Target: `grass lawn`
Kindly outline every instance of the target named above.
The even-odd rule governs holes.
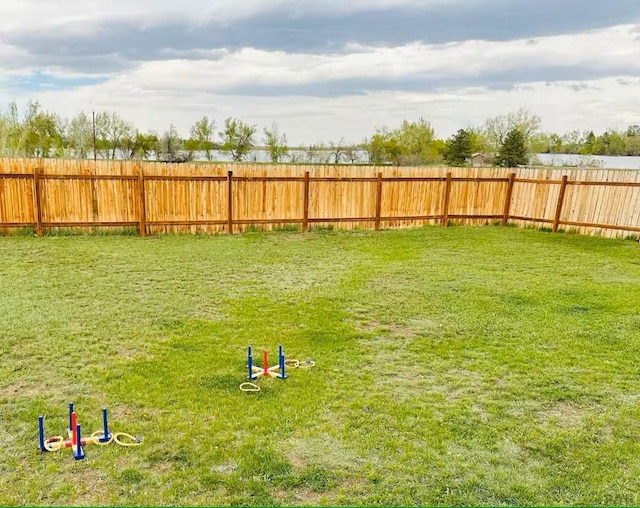
[[[253,233],[235,236],[168,236],[1,237],[0,247],[0,503],[5,504],[557,504],[640,503],[640,246],[636,243],[512,228],[427,227],[401,231],[336,231]],[[37,453],[37,415],[44,414],[47,435],[60,434],[67,427],[67,402],[73,400],[84,431],[100,430],[102,404],[110,407],[112,429],[143,436],[143,446],[132,448],[87,446],[85,461],[73,461],[70,452]],[[315,360],[315,369],[290,371],[289,380],[261,380],[262,392],[249,395],[238,390],[245,377],[246,346],[252,343],[258,363],[263,347],[273,352],[281,342],[288,357]]]

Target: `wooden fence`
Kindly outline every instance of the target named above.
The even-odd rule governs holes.
[[[337,224],[341,227],[411,227],[427,223],[447,224],[451,221],[512,223],[575,229],[582,233],[613,236],[640,232],[640,171],[615,170],[464,168],[405,168],[368,166],[228,164],[171,164],[125,161],[87,161],[36,159],[0,159],[0,229],[33,227],[38,235],[51,228],[136,227],[140,235],[167,231],[239,232],[252,225],[264,227],[294,224],[305,230],[314,225]]]

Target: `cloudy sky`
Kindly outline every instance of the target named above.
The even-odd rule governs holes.
[[[623,128],[640,120],[640,0],[240,0],[3,0],[0,16],[0,108],[13,100],[39,99],[46,108],[68,117],[82,110],[105,110],[118,112],[142,130],[164,130],[173,122],[184,136],[193,122],[205,114],[220,124],[230,115],[261,127],[277,122],[292,143],[310,143],[345,139],[358,142],[382,125],[395,126],[403,119],[429,119],[439,136],[448,136],[461,127],[482,124],[485,119],[523,106],[542,116],[544,130],[563,132],[573,129]]]

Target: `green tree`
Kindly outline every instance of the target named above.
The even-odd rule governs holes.
[[[271,128],[264,128],[264,142],[268,152],[271,162],[277,163],[282,161],[288,154],[289,150],[287,144],[287,139],[286,134],[280,134],[277,123],[273,123]]]
[[[626,150],[626,139],[623,133],[613,130],[608,130],[601,135],[597,137],[594,147],[594,154],[599,155],[624,155]]]
[[[421,117],[417,122],[411,122],[404,120],[398,133],[400,146],[402,147],[402,151],[400,165],[415,165],[434,162],[442,157],[437,143],[434,143],[434,131],[430,123]]]
[[[0,156],[7,156],[14,157],[25,156],[30,157],[34,156],[43,157],[62,155],[64,147],[64,136],[65,122],[57,115],[44,111],[38,101],[29,101],[22,116],[16,102],[11,102],[6,112],[0,114]]]
[[[68,145],[74,157],[81,159],[87,158],[88,154],[92,150],[93,142],[93,126],[92,121],[84,111],[82,111],[70,120],[67,133],[68,135]]]
[[[562,138],[563,151],[566,153],[570,153],[575,154],[579,153],[583,145],[584,135],[578,130],[575,129],[565,134]]]
[[[134,131],[133,126],[116,113],[100,112],[95,116],[96,135],[97,139],[96,144],[97,151],[102,154],[102,157],[106,159],[115,159],[118,149],[122,149],[121,144],[123,139],[131,137]]]
[[[20,114],[18,106],[16,102],[11,102],[4,117],[4,130],[2,151],[4,155],[15,157],[26,155],[25,145],[30,133],[30,127],[32,120],[39,111],[40,106],[38,102],[29,101],[23,119],[20,118]]]
[[[399,128],[391,130],[384,127],[376,132],[370,139],[366,140],[363,146],[368,153],[370,161],[377,164],[411,165],[426,164],[438,161],[442,158],[443,144],[440,140],[434,140],[434,131],[429,122],[421,118],[417,121],[411,122],[404,120]]]
[[[597,137],[595,135],[593,131],[589,131],[585,137],[584,144],[580,152],[583,154],[589,155],[594,153],[595,146],[597,141]]]
[[[156,133],[152,132],[145,134],[136,130],[132,135],[124,137],[121,141],[121,149],[123,158],[129,160],[133,159],[144,160],[148,159],[152,153],[156,153],[160,151],[158,137]]]
[[[391,163],[396,165],[400,165],[400,160],[402,149],[400,145],[400,141],[396,134],[385,127],[378,129],[374,135],[363,143],[364,148],[368,154],[369,162],[376,164],[384,164]]]
[[[629,126],[625,134],[626,155],[632,156],[636,156],[640,155],[640,125],[633,125]]]
[[[497,165],[504,167],[515,167],[527,164],[529,159],[525,137],[521,129],[517,128],[513,128],[508,132],[499,148],[498,154],[496,160]]]
[[[256,126],[248,125],[237,119],[229,117],[225,121],[225,130],[219,134],[224,139],[221,147],[222,151],[231,155],[233,162],[242,161],[255,145],[254,137],[256,132]]]
[[[157,132],[151,131],[145,134],[137,132],[136,137],[136,144],[133,157],[137,159],[145,160],[150,158],[151,154],[156,154],[156,159],[160,149],[160,143]]]
[[[445,149],[445,160],[449,165],[456,166],[462,166],[473,156],[473,140],[470,132],[464,129],[461,129],[447,141]]]
[[[551,141],[550,140],[550,135],[547,133],[536,133],[532,138],[530,144],[532,153],[549,153]]]
[[[189,139],[185,141],[185,149],[189,151],[192,155],[194,151],[203,151],[207,160],[212,161],[212,151],[216,149],[216,144],[213,140],[215,132],[215,120],[209,120],[207,116],[204,116],[191,127]]]
[[[9,141],[11,136],[12,128],[11,119],[9,111],[0,114],[0,157],[9,156]]]
[[[470,127],[466,129],[469,134],[471,140],[472,148],[472,153],[487,153],[489,146],[486,135],[481,127]]]
[[[564,142],[563,138],[557,134],[553,133],[549,135],[548,152],[554,154],[563,153],[564,149]]]
[[[29,116],[24,128],[26,134],[24,138],[24,154],[29,157],[48,157],[61,154],[63,149],[63,145],[62,122],[57,115],[41,110],[39,103],[33,103],[33,111]]]
[[[640,125],[635,124],[628,127],[626,132],[626,136],[629,137],[640,137]]]

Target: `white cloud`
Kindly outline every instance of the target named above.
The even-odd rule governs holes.
[[[0,39],[0,81],[4,78],[6,79],[10,73],[17,72],[33,72],[32,58],[27,52],[20,48],[3,43]]]
[[[47,107],[68,117],[82,110],[106,109],[118,112],[142,130],[164,131],[173,122],[185,136],[194,121],[205,114],[216,119],[220,126],[228,115],[262,127],[276,121],[292,143],[306,144],[345,138],[355,142],[373,133],[375,127],[397,125],[404,119],[416,119],[422,116],[432,122],[439,136],[448,136],[459,128],[471,125],[481,125],[485,119],[524,106],[543,117],[543,129],[560,133],[575,129],[601,131],[610,127],[623,128],[633,123],[640,123],[640,80],[626,75],[629,85],[622,85],[617,78],[607,78],[588,82],[589,87],[577,93],[571,87],[579,82],[561,82],[550,86],[542,82],[531,83],[513,90],[500,91],[478,88],[436,93],[386,92],[331,98],[221,96],[205,92],[164,91],[160,92],[146,89],[122,88],[100,85],[72,91],[46,91],[35,96]],[[0,94],[0,101],[6,103],[9,98]]]
[[[104,109],[119,112],[142,129],[164,130],[173,122],[184,135],[197,118],[206,114],[221,122],[230,115],[261,126],[277,121],[293,143],[308,143],[346,138],[356,142],[371,134],[376,126],[396,125],[403,119],[423,116],[433,122],[440,136],[447,136],[459,128],[471,124],[482,124],[486,118],[523,106],[543,116],[545,129],[561,132],[575,128],[601,130],[640,122],[640,67],[637,26],[625,25],[586,33],[496,42],[476,40],[440,45],[416,43],[392,47],[350,46],[350,53],[320,54],[294,53],[246,48],[234,52],[221,49],[183,52],[168,48],[163,55],[171,60],[145,61],[114,73],[103,83],[69,90],[17,91],[10,86],[10,79],[44,71],[60,80],[83,77],[53,66],[34,68],[28,53],[0,43],[0,105],[12,100],[39,99],[44,106],[68,117],[81,110]],[[81,20],[80,30],[92,31],[91,21],[114,17],[139,17],[151,23],[156,17],[188,17],[201,21],[215,13],[216,19],[231,19],[286,5],[303,9],[356,9],[398,7],[398,0],[340,2],[277,0],[270,2],[248,0],[236,5],[222,0],[186,0],[178,4],[164,0],[112,0],[109,4],[96,0],[66,0],[50,1],[22,0],[11,2],[0,21],[0,28],[31,29],[34,8],[49,25]],[[304,96],[309,90],[320,94],[325,86],[341,97]],[[517,84],[512,90],[495,90],[492,85]],[[402,5],[419,5],[418,0],[402,0]],[[270,96],[274,89],[287,95]]]
[[[76,28],[81,27],[88,33],[92,30],[91,22],[118,19],[138,20],[143,24],[150,24],[162,20],[188,20],[195,24],[205,23],[213,19],[226,22],[284,7],[293,15],[330,11],[342,13],[389,8],[420,7],[464,2],[469,0],[352,0],[348,2],[333,0],[305,0],[301,2],[297,0],[243,0],[239,2],[230,2],[226,0],[183,0],[179,2],[172,0],[111,0],[107,3],[103,0],[15,0],[3,3],[0,30],[22,31],[33,30],[34,13],[37,13],[39,30],[49,26],[75,24]]]
[[[362,48],[356,53],[326,55],[292,54],[247,48],[237,52],[219,51],[209,54],[219,59],[150,61],[143,63],[129,71],[121,73],[102,87],[110,93],[167,92],[183,93],[202,92],[223,94],[239,88],[261,96],[260,87],[285,87],[295,94],[298,86],[314,85],[321,90],[323,83],[358,80],[375,88],[381,80],[425,82],[425,87],[432,82],[456,84],[456,80],[490,81],[496,73],[515,83],[519,82],[518,75],[526,72],[542,74],[563,69],[593,68],[603,72],[610,71],[640,74],[640,61],[637,57],[637,46],[630,26],[622,26],[583,34],[558,36],[539,39],[535,45],[523,40],[501,42],[471,41],[441,45],[412,44],[393,48]]]

